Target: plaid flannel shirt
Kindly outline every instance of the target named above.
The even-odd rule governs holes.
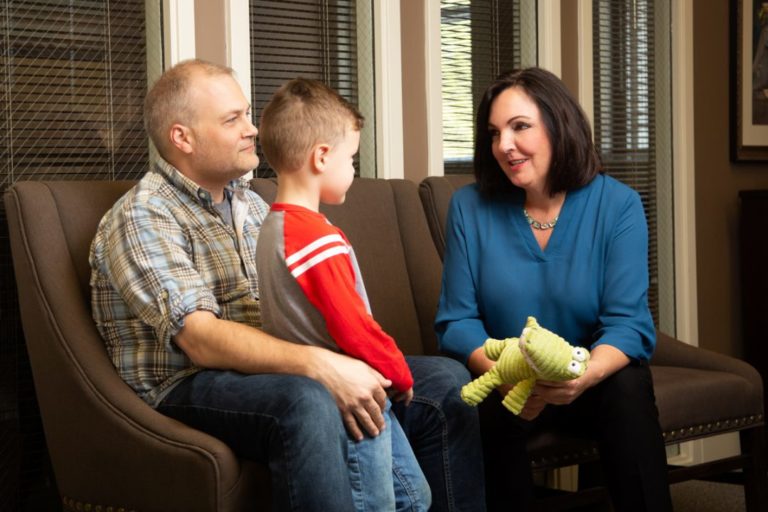
[[[231,199],[233,226],[224,222],[214,207],[210,193],[196,185],[165,161],[159,160],[135,187],[123,196],[101,220],[90,253],[93,318],[105,342],[108,354],[120,375],[145,401],[154,407],[183,378],[199,370],[172,340],[183,326],[185,315],[198,310],[210,311],[220,318],[259,327],[260,321],[255,253],[258,233],[268,210],[266,203],[248,188],[247,180],[232,181],[226,192]]]

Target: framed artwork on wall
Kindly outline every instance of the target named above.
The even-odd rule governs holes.
[[[731,160],[735,162],[768,162],[768,1],[758,0],[731,0],[730,72],[731,88],[730,125],[731,137],[730,152]]]

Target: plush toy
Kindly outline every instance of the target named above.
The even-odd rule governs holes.
[[[491,391],[502,384],[510,384],[514,386],[503,399],[502,404],[515,415],[519,414],[532,391],[536,380],[565,381],[581,376],[586,369],[589,353],[587,349],[573,346],[556,334],[540,326],[534,317],[528,317],[526,325],[519,338],[509,338],[502,340],[489,338],[483,345],[486,356],[497,362],[491,369],[462,388],[461,395],[463,400],[470,405],[476,405],[486,398]]]

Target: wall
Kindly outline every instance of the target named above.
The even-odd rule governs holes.
[[[768,189],[768,164],[737,164],[729,162],[729,54],[729,3],[721,0],[697,0],[694,4],[694,82],[696,217],[698,292],[699,346],[739,357],[743,354],[741,337],[740,278],[738,240],[739,191],[746,189]]]
[[[422,0],[409,0],[400,2],[400,10],[402,61],[403,138],[404,168],[404,177],[415,182],[421,181],[427,174],[428,162],[427,113],[426,56],[423,49],[426,43],[424,5]]]
[[[227,61],[225,7],[223,0],[195,0],[194,6],[195,12],[195,35],[196,57],[222,65],[230,65]]]

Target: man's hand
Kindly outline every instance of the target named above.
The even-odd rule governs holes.
[[[386,404],[386,388],[391,387],[391,381],[385,378],[378,372],[362,361],[324,349],[316,347],[315,354],[318,360],[313,377],[324,385],[333,396],[340,410],[345,425],[350,435],[357,440],[363,440],[362,428],[371,436],[377,436],[386,424],[382,412]]]

